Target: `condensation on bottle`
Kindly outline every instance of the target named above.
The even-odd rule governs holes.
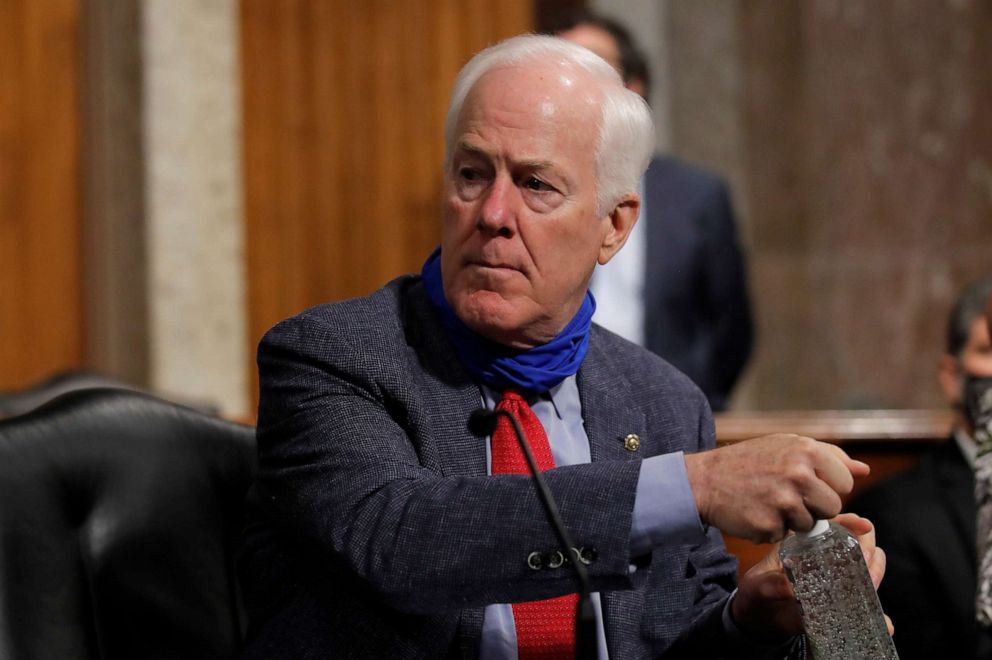
[[[785,539],[780,548],[780,556],[801,608],[805,630],[814,660],[899,660],[858,542],[843,526],[820,519],[810,532],[796,534]]]

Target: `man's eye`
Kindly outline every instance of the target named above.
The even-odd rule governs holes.
[[[545,192],[554,191],[554,188],[539,179],[535,177],[529,177],[524,181],[524,186],[532,191],[541,192]]]
[[[459,169],[459,175],[463,180],[470,181],[475,181],[480,178],[479,173],[475,169],[467,167],[463,167]]]

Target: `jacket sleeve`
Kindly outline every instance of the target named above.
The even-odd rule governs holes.
[[[805,640],[797,637],[780,644],[761,644],[748,639],[740,632],[732,632],[726,621],[727,615],[724,611],[728,606],[730,594],[735,591],[738,561],[726,551],[721,533],[716,527],[707,527],[705,540],[692,548],[688,557],[694,579],[699,583],[688,623],[664,656],[666,659],[721,658],[728,660],[805,660]],[[711,413],[704,401],[699,403],[699,444],[694,450],[703,451],[715,448],[715,431]]]

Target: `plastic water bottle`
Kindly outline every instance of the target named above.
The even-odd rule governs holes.
[[[780,546],[780,556],[801,608],[806,634],[815,660],[899,660],[858,542],[843,526],[820,519],[811,531],[787,537]]]

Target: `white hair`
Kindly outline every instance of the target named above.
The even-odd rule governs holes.
[[[597,199],[600,215],[609,212],[624,195],[637,192],[640,179],[646,169],[653,151],[653,125],[650,111],[644,99],[634,92],[626,89],[619,75],[611,65],[588,49],[557,37],[528,34],[507,39],[476,54],[460,71],[453,87],[445,124],[445,165],[449,165],[455,141],[457,125],[464,101],[473,87],[485,74],[497,69],[528,63],[543,63],[556,62],[561,65],[577,67],[589,73],[597,83],[602,96],[599,135],[595,155],[597,174]]]

